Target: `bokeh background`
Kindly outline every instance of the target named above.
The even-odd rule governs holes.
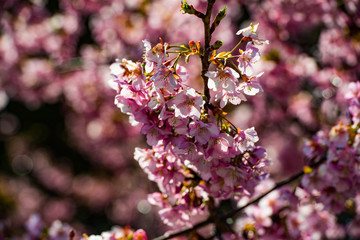
[[[146,146],[144,139],[139,133],[139,127],[128,124],[128,117],[120,112],[114,104],[115,92],[106,85],[110,78],[108,67],[117,58],[126,58],[137,62],[142,56],[142,39],[148,39],[155,45],[160,38],[172,44],[187,44],[190,40],[202,42],[203,34],[202,23],[196,17],[180,13],[181,0],[1,0],[0,5],[0,233],[5,229],[13,235],[21,234],[26,220],[33,214],[39,214],[46,223],[59,219],[70,224],[80,232],[99,233],[116,225],[145,229],[150,237],[161,235],[165,228],[160,221],[154,208],[146,202],[147,194],[156,190],[156,186],[149,181],[133,159],[134,146]],[[264,92],[235,107],[227,106],[229,117],[238,128],[255,127],[261,140],[260,144],[264,146],[273,162],[270,170],[273,177],[280,180],[300,170],[304,163],[302,148],[305,140],[321,129],[326,130],[340,120],[346,123],[346,104],[342,94],[348,82],[360,80],[360,4],[358,0],[227,0],[217,0],[214,13],[227,5],[227,15],[214,34],[213,40],[223,40],[223,51],[231,49],[241,39],[234,33],[251,23],[261,23],[258,32],[261,38],[270,40],[270,44],[263,47],[262,61],[255,67],[257,72],[265,72],[261,79]],[[202,85],[199,75],[200,61],[194,58],[187,66],[191,76],[189,83],[201,91]],[[203,0],[188,0],[199,10],[204,11],[207,2]]]

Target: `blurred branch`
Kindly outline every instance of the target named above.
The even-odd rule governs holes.
[[[74,57],[63,63],[59,65],[55,66],[55,71],[58,73],[63,74],[76,71],[81,70],[83,69],[84,65],[83,59],[80,57]]]
[[[192,227],[185,228],[179,231],[169,234],[164,234],[164,235],[154,239],[155,240],[164,240],[169,239],[180,236],[185,235],[194,231],[211,223],[213,222],[211,221],[209,217],[207,220],[200,222],[196,224]]]

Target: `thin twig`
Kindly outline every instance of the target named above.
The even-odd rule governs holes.
[[[238,48],[242,42],[242,38],[235,47],[229,52],[228,51],[227,55],[233,54],[231,53],[237,49],[235,48]]]

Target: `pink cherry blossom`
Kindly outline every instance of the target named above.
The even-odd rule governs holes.
[[[220,133],[215,139],[211,139],[208,144],[207,153],[208,157],[211,159],[221,158],[227,156],[227,158],[231,157],[231,150],[233,146],[234,142],[234,140],[231,136],[226,133]]]
[[[251,42],[248,42],[246,46],[246,50],[241,52],[239,59],[237,61],[239,62],[238,67],[242,74],[249,76],[251,76],[253,73],[253,64],[259,61],[260,57],[260,52],[258,48],[254,46]]]
[[[160,67],[156,68],[155,71],[154,75],[151,78],[152,82],[153,81],[156,88],[164,88],[171,92],[177,87],[178,87],[178,83],[172,71],[165,66],[164,65],[160,65]]]
[[[145,68],[145,72],[148,73],[152,72],[156,67],[162,65],[162,64],[166,59],[166,50],[167,46],[166,42],[165,44],[160,43],[154,47],[152,47],[150,42],[147,40],[143,40],[145,55],[145,64],[146,62]]]
[[[242,91],[244,94],[252,96],[257,94],[258,93],[263,91],[263,90],[258,80],[256,79],[263,75],[263,73],[258,74],[258,75],[250,77],[247,81],[240,84],[237,89],[240,91]]]
[[[235,87],[238,81],[237,79],[240,77],[238,73],[234,70],[232,68],[226,67],[222,70],[220,69],[216,71],[210,71],[205,74],[209,79],[208,82],[208,87],[214,91],[218,91],[222,89],[224,89],[228,91],[233,92],[235,91]]]
[[[205,102],[200,94],[196,93],[194,89],[185,87],[185,88],[178,93],[175,97],[170,100],[169,99],[168,106],[169,108],[175,110],[175,117],[187,118],[190,117],[194,119],[199,119],[201,115],[201,109]]]
[[[236,71],[229,67],[225,67],[224,71],[220,69],[216,71],[210,71],[205,74],[208,78],[208,86],[215,94],[215,101],[220,101],[220,107],[222,108],[226,106],[228,102],[230,102],[235,105],[241,104],[241,101],[246,101],[246,99],[242,92],[236,89],[236,87],[238,84],[238,79],[240,76]]]
[[[217,92],[217,93],[215,96],[215,101],[220,101],[220,107],[223,108],[227,105],[228,101],[229,102],[234,105],[238,105],[243,101],[247,101],[246,97],[245,96],[242,92],[237,89],[236,90],[235,92],[230,92],[223,90],[221,92]]]
[[[189,123],[189,134],[194,137],[195,137],[195,140],[201,144],[206,144],[209,140],[211,138],[216,138],[220,132],[218,127],[217,127],[216,123],[205,123],[201,121],[191,121],[193,122]]]
[[[266,43],[264,44],[268,44],[268,40],[265,40],[259,39],[258,35],[256,34],[259,24],[260,23],[255,24],[251,23],[250,26],[244,28],[239,30],[236,34],[236,35],[240,35],[241,34],[246,38],[250,38],[252,42],[257,44],[260,45]]]
[[[251,22],[250,26],[247,27],[239,30],[236,34],[236,35],[240,35],[241,34],[246,37],[257,37],[257,34],[256,33],[259,23],[255,24],[252,24]]]

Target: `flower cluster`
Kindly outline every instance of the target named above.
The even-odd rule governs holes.
[[[348,91],[346,95],[350,103],[349,110],[352,115],[353,125],[345,125],[340,122],[332,128],[328,136],[321,132],[311,141],[305,147],[305,153],[309,158],[318,159],[325,159],[325,162],[321,164],[318,168],[314,169],[309,168],[307,173],[302,180],[302,186],[313,196],[326,207],[336,213],[343,211],[345,207],[346,200],[355,196],[360,185],[360,154],[359,150],[360,142],[359,117],[359,91],[360,87],[359,83],[350,83]]]
[[[258,180],[266,175],[265,169],[267,162],[265,150],[255,144],[259,139],[254,128],[242,130],[236,128],[226,119],[223,110],[209,103],[207,97],[184,83],[190,78],[185,68],[177,63],[179,59],[186,51],[178,52],[178,56],[171,58],[169,44],[161,42],[152,48],[148,41],[144,40],[145,54],[143,63],[131,61],[124,59],[110,65],[111,73],[115,78],[109,83],[118,93],[115,98],[115,103],[124,113],[128,114],[133,125],[141,124],[141,133],[146,135],[147,143],[153,148],[148,150],[136,148],[135,157],[150,179],[157,183],[162,193],[150,195],[150,201],[162,207],[160,214],[166,224],[173,226],[191,225],[195,219],[189,216],[207,215],[209,198],[225,199],[235,196],[251,195]],[[209,78],[208,88],[215,92],[215,101],[220,100],[220,107],[224,107],[228,100],[236,105],[245,99],[244,95],[254,95],[262,88],[256,80],[257,76],[247,76],[237,72],[229,67],[218,68],[214,71],[209,71],[204,75]],[[258,55],[248,55],[249,61],[255,61]],[[248,39],[255,41],[256,37],[247,36]],[[241,74],[245,80],[239,80]],[[180,46],[184,49],[191,49],[184,46]]]
[[[349,111],[352,117],[352,120],[354,127],[358,126],[360,123],[360,83],[358,82],[353,82],[349,84],[348,88],[348,92],[345,94],[345,98],[349,101]],[[354,137],[357,139],[354,141],[359,141],[358,137]]]
[[[247,208],[244,212],[244,216],[238,218],[235,224],[235,229],[247,239],[320,239],[325,236],[329,239],[338,239],[345,236],[345,229],[336,222],[336,217],[324,208],[324,205],[320,203],[314,203],[311,199],[308,193],[300,188],[293,189],[289,186],[274,191],[259,201],[258,205],[253,205]],[[257,186],[257,190],[259,194],[275,184],[272,180],[268,180]]]
[[[253,105],[252,113],[247,122],[251,122],[262,137],[262,144],[268,151],[270,156],[274,161],[274,168],[270,171],[276,173],[281,165],[284,174],[290,174],[300,170],[303,166],[301,161],[289,161],[290,158],[303,158],[304,155],[301,150],[303,137],[309,138],[321,129],[327,129],[336,124],[340,116],[345,116],[347,108],[343,97],[343,93],[348,83],[358,81],[359,71],[359,40],[355,37],[359,26],[359,1],[343,1],[339,3],[335,1],[316,1],[306,0],[294,3],[274,0],[267,0],[249,7],[253,21],[259,22],[263,30],[262,35],[272,43],[262,48],[263,62],[253,67],[259,71],[264,71],[261,84],[266,94],[249,100]]]
[[[52,222],[49,227],[45,224],[39,215],[31,215],[25,224],[25,230],[22,235],[12,239],[28,239],[51,240],[70,240],[79,239],[74,229],[69,225],[58,220]],[[140,229],[133,231],[130,227],[126,227],[122,228],[114,225],[110,231],[106,231],[101,233],[101,235],[91,235],[83,234],[82,240],[111,240],[115,239],[120,240],[147,240],[147,236],[144,230]],[[2,235],[3,232],[6,232],[6,224],[2,224],[0,221],[0,237],[6,239],[8,235]]]
[[[118,227],[111,227],[113,228],[109,231],[102,232],[101,235],[93,235],[87,236],[85,233],[82,239],[80,240],[112,240],[114,239],[119,240],[147,240],[147,236],[144,230],[140,229],[133,231],[131,228],[127,227],[122,228]]]
[[[282,203],[294,190],[277,192],[245,211],[251,223],[238,228],[238,236],[281,239],[360,238],[360,196],[356,196],[357,215],[345,230],[348,234],[332,235],[348,206],[349,198],[357,193],[358,183],[359,129],[359,83],[352,83],[349,90],[344,90],[348,82],[358,81],[360,52],[358,35],[360,6],[358,0],[338,1],[319,1],[305,0],[296,2],[272,0],[256,2],[229,0],[217,0],[214,9],[225,2],[228,7],[227,16],[221,23],[221,31],[214,31],[212,38],[223,39],[225,48],[235,44],[234,23],[244,23],[251,19],[262,26],[262,33],[272,44],[268,45],[256,35],[257,24],[238,31],[244,42],[238,55],[214,54],[211,59],[216,66],[205,73],[212,98],[220,108],[207,103],[209,98],[185,85],[190,79],[195,86],[200,70],[193,57],[186,68],[173,63],[180,61],[171,57],[172,47],[161,44],[154,48],[149,42],[145,42],[146,55],[144,63],[129,63],[140,66],[144,80],[131,80],[132,87],[122,93],[132,95],[134,91],[142,92],[133,98],[137,105],[119,99],[118,105],[131,116],[132,127],[113,106],[113,93],[103,81],[109,60],[119,55],[128,58],[139,57],[138,41],[145,38],[155,41],[158,35],[171,42],[197,41],[202,38],[202,21],[194,21],[191,16],[180,16],[179,0],[128,0],[30,1],[8,0],[1,3],[0,65],[0,145],[8,159],[3,160],[0,176],[0,212],[5,211],[0,217],[18,226],[32,213],[39,212],[47,223],[57,219],[77,222],[85,210],[89,216],[95,213],[97,221],[105,218],[117,224],[145,225],[151,214],[139,210],[149,188],[132,164],[132,152],[128,149],[139,145],[138,131],[141,127],[153,149],[136,149],[135,157],[151,179],[158,182],[161,192],[150,195],[148,200],[162,208],[160,214],[169,225],[178,226],[198,221],[208,215],[212,194],[219,200],[232,195],[243,195],[233,184],[241,167],[230,165],[238,160],[239,144],[234,139],[239,135],[243,139],[249,138],[252,146],[258,140],[252,128],[239,132],[227,119],[237,126],[255,126],[270,157],[276,161],[271,170],[272,178],[281,178],[302,168],[304,155],[314,160],[322,160],[321,166],[306,168],[307,173],[301,184],[307,192],[296,191],[292,198],[297,198],[298,205]],[[45,143],[58,138],[50,130],[54,125],[57,133],[65,130],[75,150],[83,154],[84,159],[59,152],[46,146],[34,147],[34,140],[49,133]],[[29,116],[41,116],[34,109],[45,110],[50,106],[44,103],[54,103],[61,108],[61,115],[51,119],[51,127],[28,129],[27,125],[39,126],[37,120],[23,116],[19,108],[29,107]],[[328,130],[338,119],[340,113],[352,114],[352,126],[343,121],[327,134]],[[324,129],[309,143],[302,154],[300,145],[304,136],[309,137],[320,129]],[[194,8],[206,11],[206,1],[193,0]],[[143,115],[135,121],[131,108],[135,105]],[[243,144],[245,159],[256,150]],[[151,80],[154,84],[152,92],[141,94]],[[0,218],[0,239],[4,230],[4,222]],[[233,112],[225,116],[220,109],[224,107]],[[265,93],[255,98],[248,98],[263,89]],[[346,109],[343,92],[350,102],[350,108]],[[257,65],[260,55],[259,47],[265,61]],[[152,228],[149,234],[158,235],[160,230]],[[57,129],[63,122],[65,118],[67,129]],[[248,100],[238,108],[232,108],[228,103],[235,105]],[[198,51],[189,43],[189,47],[196,56]],[[12,203],[7,206],[7,189]],[[226,152],[231,154],[223,160],[220,156]],[[125,179],[127,183],[125,187],[117,187]],[[250,182],[240,179],[238,186]],[[131,72],[136,72],[136,66],[129,67]],[[262,78],[254,72],[264,72]],[[218,146],[219,150],[212,150],[210,146]],[[220,136],[219,145],[213,145]],[[152,113],[152,121],[146,121]]]
[[[360,236],[359,229],[359,192],[360,176],[359,172],[360,162],[359,142],[360,136],[358,113],[358,108],[360,83],[350,83],[345,95],[349,103],[349,111],[353,121],[347,125],[340,123],[332,128],[327,136],[323,130],[304,146],[304,153],[310,161],[311,166],[304,166],[303,175],[299,186],[288,185],[281,188],[274,187],[275,183],[270,178],[256,185],[254,197],[269,191],[266,196],[262,198],[255,204],[251,205],[244,209],[243,215],[238,217],[234,226],[235,232],[242,235],[246,239],[347,239],[345,238],[356,239]],[[249,201],[245,196],[238,203],[240,208]]]

